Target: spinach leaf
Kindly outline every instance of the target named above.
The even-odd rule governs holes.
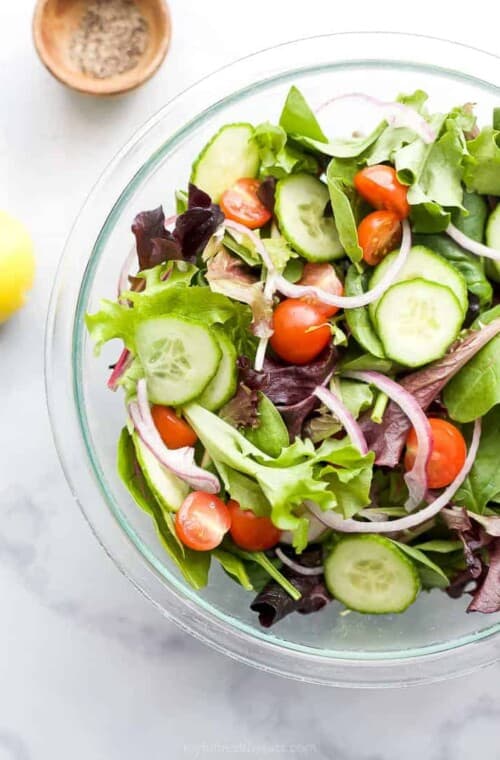
[[[246,438],[259,448],[270,456],[277,457],[283,448],[289,445],[289,437],[288,430],[278,410],[269,398],[264,393],[259,393],[259,399],[257,409],[259,424],[256,428],[248,428],[243,431]]]
[[[384,374],[389,374],[393,368],[393,364],[391,360],[378,357],[369,352],[361,353],[351,348],[346,352],[339,365],[340,371],[357,370],[371,370],[380,372]]]
[[[466,212],[465,214],[459,210],[455,211],[452,217],[452,220],[456,227],[469,237],[478,242],[483,242],[486,222],[489,213],[488,206],[485,199],[481,195],[471,192],[464,192],[463,205]]]
[[[421,549],[390,539],[402,552],[406,554],[415,562],[425,566],[447,583],[449,582],[448,577],[439,565],[438,565],[427,556]]]
[[[460,540],[442,539],[433,539],[414,546],[413,548],[417,549],[423,552],[428,552],[442,554],[447,554],[456,551],[463,551],[463,545]]]
[[[226,537],[223,542],[223,546],[226,550],[235,555],[248,562],[254,562],[263,568],[271,578],[277,582],[282,588],[286,590],[289,595],[292,599],[297,600],[301,598],[301,593],[280,571],[272,561],[262,552],[252,552],[244,550],[234,544],[230,539]]]
[[[354,263],[361,261],[363,255],[361,247],[359,246],[355,213],[353,208],[355,198],[351,189],[344,182],[333,175],[333,170],[330,164],[327,170],[327,178],[328,188],[337,230],[341,244],[349,257]]]
[[[153,519],[159,539],[163,547],[172,560],[177,566],[188,583],[196,589],[204,587],[207,583],[210,564],[210,553],[194,551],[180,544],[176,536],[171,515],[163,512],[148,486],[136,459],[134,444],[127,428],[123,428],[119,439],[117,455],[117,468],[119,476],[135,501]]]
[[[307,103],[304,97],[296,87],[292,86],[289,91],[280,118],[279,123],[286,133],[293,136],[299,136],[308,138],[322,142],[327,142],[327,139],[322,130],[313,112]]]
[[[488,342],[451,380],[444,389],[443,399],[449,414],[452,419],[463,423],[470,422],[487,414],[496,404],[500,403],[500,334]],[[482,325],[486,325],[498,318],[498,306],[488,312],[482,314],[479,320]]]
[[[457,493],[454,500],[457,505],[463,506],[472,511],[482,514],[489,501],[496,499],[500,493],[500,469],[499,465],[500,441],[500,407],[497,406],[490,411],[483,420],[481,440],[476,458],[468,477]]]
[[[346,159],[361,156],[380,136],[386,128],[386,123],[382,122],[368,135],[346,138],[341,137],[328,140],[323,131],[314,113],[307,103],[304,97],[296,87],[292,86],[288,94],[280,119],[280,125],[294,141],[313,151],[337,158]]]
[[[212,555],[221,565],[226,572],[244,588],[250,591],[254,590],[254,586],[248,574],[246,566],[242,559],[226,550],[219,547],[211,551]]]
[[[361,307],[354,309],[345,309],[345,315],[346,321],[350,329],[353,336],[360,346],[374,356],[381,358],[385,357],[384,351],[381,343],[376,333],[370,318],[368,307]],[[363,272],[357,272],[354,266],[350,266],[345,281],[345,291],[348,296],[360,295],[364,293],[368,286],[369,274],[367,271]]]
[[[500,195],[500,131],[490,127],[485,127],[475,139],[469,141],[467,145],[470,156],[467,161],[464,176],[464,180],[468,188],[482,194]]]

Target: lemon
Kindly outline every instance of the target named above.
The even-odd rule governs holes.
[[[35,264],[32,239],[22,223],[7,213],[0,210],[0,323],[4,322],[16,311],[24,305],[26,292],[31,289],[34,277]]]

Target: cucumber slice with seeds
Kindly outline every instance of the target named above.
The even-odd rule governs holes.
[[[299,173],[282,179],[277,183],[276,194],[275,211],[281,231],[292,247],[309,261],[318,262],[334,260],[344,256],[345,252],[340,242],[333,217],[324,217],[325,208],[330,199],[327,187],[318,179],[308,174]]]
[[[368,614],[379,614],[400,613],[407,609],[416,599],[421,588],[420,579],[416,568],[410,559],[385,537],[368,534],[341,539],[334,547],[324,564],[325,582],[332,595],[349,609]]]
[[[376,314],[376,329],[387,356],[400,364],[410,367],[419,367],[443,356],[460,332],[464,317],[462,307],[450,288],[419,278],[398,283],[389,288],[380,301]]]
[[[256,177],[260,166],[260,158],[258,149],[255,143],[251,140],[254,130],[253,125],[246,123],[227,124],[219,130],[205,146],[193,164],[190,181],[210,195],[213,202],[218,203],[224,191],[233,186],[238,179],[248,177]]]
[[[457,298],[465,315],[468,308],[467,284],[461,273],[441,256],[422,245],[412,247],[405,264],[397,279],[393,283],[420,278],[448,287]],[[369,288],[375,287],[383,277],[397,256],[397,251],[386,256],[383,260],[375,269],[370,279]],[[369,306],[370,316],[373,322],[376,317],[376,312],[381,300],[380,298]]]
[[[199,396],[217,372],[222,353],[218,342],[210,330],[198,323],[179,317],[164,316],[150,319],[140,323],[136,331],[135,340],[139,357],[145,371],[149,398],[152,403],[173,406],[181,405]]]

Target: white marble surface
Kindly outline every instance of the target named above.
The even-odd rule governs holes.
[[[95,178],[120,144],[168,99],[204,73],[240,55],[289,38],[328,31],[381,28],[432,33],[497,51],[497,31],[491,15],[460,12],[456,3],[423,1],[405,6],[398,0],[381,3],[334,3],[327,0],[307,0],[299,14],[281,0],[253,0],[253,4],[224,0],[171,0],[175,31],[170,55],[157,77],[140,91],[116,101],[94,101],[68,92],[50,77],[37,60],[30,40],[31,0],[0,1],[0,205],[25,219],[37,241],[38,279],[27,308],[0,331],[1,458],[0,469],[0,760],[119,760],[214,757],[334,758],[338,760],[422,760],[468,760],[477,754],[484,760],[499,758],[500,666],[451,683],[382,693],[329,690],[281,680],[239,665],[181,634],[132,589],[100,550],[71,500],[52,445],[43,395],[42,370],[43,323],[55,266],[72,221]],[[191,53],[195,42],[204,52]]]

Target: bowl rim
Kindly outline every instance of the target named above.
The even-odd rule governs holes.
[[[54,439],[67,481],[82,512],[99,542],[123,574],[168,617],[192,634],[231,656],[270,671],[312,682],[351,686],[379,686],[428,681],[465,672],[497,659],[500,655],[497,646],[489,647],[500,628],[500,623],[481,632],[456,639],[444,646],[440,644],[412,650],[403,656],[398,652],[369,652],[358,658],[351,651],[348,656],[325,657],[324,651],[287,644],[267,633],[260,636],[256,630],[228,623],[228,616],[220,614],[170,576],[169,609],[159,604],[147,586],[158,571],[151,559],[142,552],[142,561],[150,563],[148,579],[136,568],[134,575],[123,563],[101,534],[79,496],[74,475],[64,443],[54,392],[53,354],[58,344],[56,332],[58,307],[61,299],[61,283],[75,230],[92,200],[118,165],[154,128],[170,110],[189,93],[197,93],[210,79],[212,83],[227,72],[287,48],[341,38],[345,41],[362,36],[365,41],[380,42],[382,37],[414,44],[425,40],[454,50],[464,48],[479,55],[483,61],[494,61],[498,67],[500,58],[474,47],[423,35],[380,32],[343,32],[336,34],[324,34],[281,43],[227,64],[197,81],[173,98],[141,127],[114,157],[90,193],[69,235],[57,272],[49,309],[46,332],[46,393]],[[110,219],[121,200],[129,190],[130,182],[125,185],[101,227],[85,269],[76,308],[73,313],[72,344],[76,350],[72,356],[78,357],[78,336],[83,330],[75,317],[85,296],[93,266],[97,266],[97,254]],[[194,118],[181,126],[153,156],[157,161],[160,150],[168,153],[173,141],[214,108],[270,82],[269,78],[252,82],[197,113]],[[442,667],[443,655],[449,654],[458,648],[471,650],[462,668]],[[109,503],[108,495],[103,487],[103,473],[96,469],[85,433],[80,424],[79,433],[82,438],[102,497]],[[474,79],[475,84],[498,90],[491,82],[438,66],[426,66],[433,72]],[[361,64],[393,65],[424,66],[403,60],[362,59]],[[78,381],[79,365],[77,360],[71,370],[75,407],[81,401]],[[299,671],[291,666],[290,657],[307,659]],[[137,183],[148,167],[146,161],[133,175],[132,180]],[[304,71],[303,66],[286,72],[288,79]],[[332,56],[329,67],[349,64]],[[197,625],[191,617],[187,623],[186,608],[197,615]],[[269,665],[270,649],[275,661]],[[332,668],[328,674],[320,673],[324,668]],[[136,541],[129,535],[136,549],[140,551]],[[280,70],[279,78],[283,79],[284,73]],[[255,650],[249,655],[249,645]],[[436,667],[437,658],[442,664]],[[215,630],[207,632],[211,625]],[[478,645],[481,640],[481,654]]]

